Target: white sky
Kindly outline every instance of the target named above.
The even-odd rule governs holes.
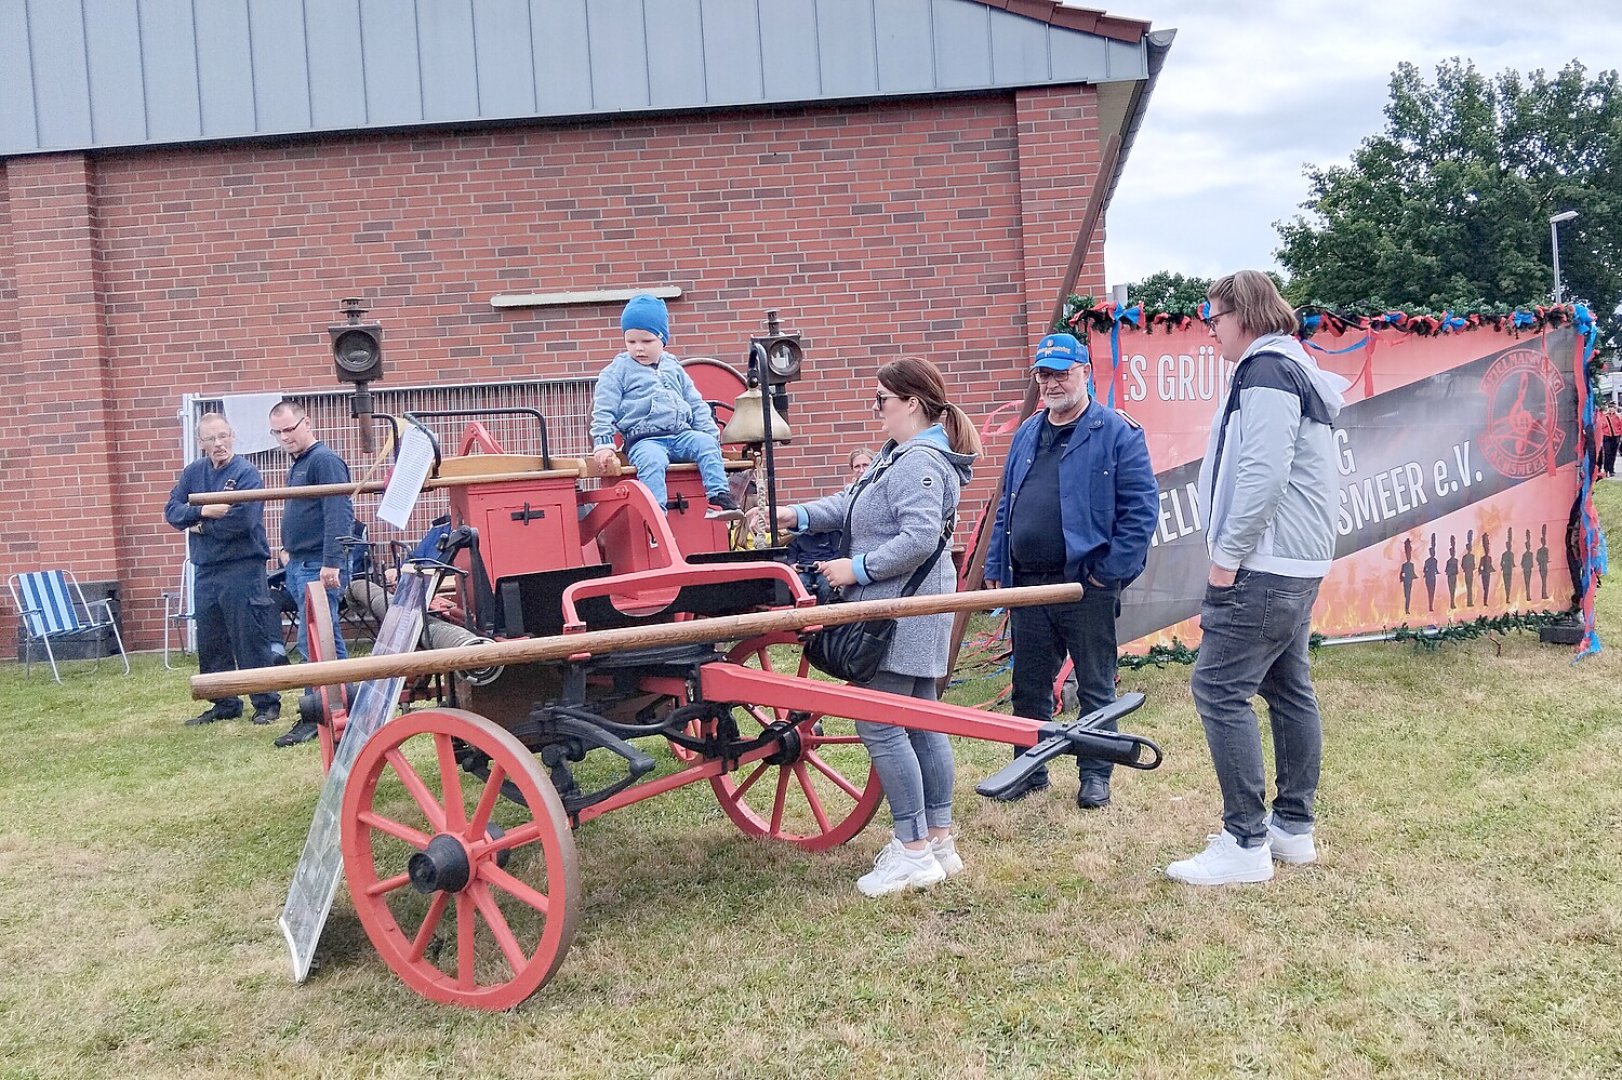
[[[1487,76],[1512,68],[1526,74],[1541,67],[1552,74],[1573,58],[1582,62],[1591,74],[1622,65],[1622,2],[1536,5],[1498,0],[1436,0],[1422,5],[1381,0],[1350,4],[1325,0],[1206,2],[1191,0],[1112,0],[1111,13],[1146,20],[1156,29],[1178,30],[1107,217],[1106,266],[1109,285],[1134,281],[1161,269],[1209,277],[1244,268],[1278,268],[1273,253],[1280,239],[1273,223],[1293,217],[1308,194],[1305,165],[1345,164],[1363,139],[1382,130],[1391,72],[1403,61],[1414,63],[1431,82],[1438,62],[1453,56],[1469,59]]]

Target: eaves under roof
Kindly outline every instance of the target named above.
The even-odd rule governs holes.
[[[1100,86],[1102,128],[1127,134],[1163,52],[1144,22],[1045,0],[207,0],[0,0],[0,157],[30,154],[548,119],[605,119],[628,114],[822,103],[1084,83]]]

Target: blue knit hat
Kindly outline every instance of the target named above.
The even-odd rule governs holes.
[[[1042,339],[1035,353],[1034,367],[1044,368],[1057,371],[1065,371],[1075,364],[1086,364],[1090,362],[1088,350],[1072,335],[1065,333],[1049,334]]]
[[[643,293],[632,297],[625,306],[621,319],[621,333],[633,330],[641,330],[655,335],[668,345],[669,339],[669,316],[665,302],[649,293]]]

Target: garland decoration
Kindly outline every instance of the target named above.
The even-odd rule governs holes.
[[[1349,330],[1390,330],[1422,336],[1437,336],[1486,328],[1516,335],[1533,334],[1577,324],[1581,333],[1586,306],[1569,304],[1522,307],[1483,304],[1459,305],[1442,309],[1395,310],[1377,303],[1334,306],[1307,304],[1295,309],[1302,323],[1297,336],[1306,339],[1325,331],[1341,335]],[[1070,332],[1085,342],[1093,332],[1117,334],[1123,321],[1148,333],[1185,331],[1206,314],[1204,303],[1192,311],[1149,311],[1140,303],[1119,305],[1110,300],[1071,294],[1051,332]]]
[[[1393,642],[1412,641],[1416,646],[1431,650],[1439,649],[1444,643],[1474,640],[1490,633],[1534,632],[1569,619],[1571,612],[1510,612],[1495,616],[1481,616],[1472,621],[1417,628],[1404,624],[1386,632],[1386,640]],[[1193,665],[1198,656],[1199,646],[1190,647],[1174,636],[1171,645],[1155,644],[1143,655],[1122,653],[1118,659],[1118,666],[1124,670],[1136,670],[1151,666],[1163,668],[1171,664]],[[1331,640],[1315,631],[1309,638],[1309,648],[1317,650]]]

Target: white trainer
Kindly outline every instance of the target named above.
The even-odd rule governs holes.
[[[896,893],[911,888],[920,888],[935,884],[945,879],[947,873],[929,846],[919,851],[907,850],[898,839],[892,837],[891,841],[878,853],[872,871],[857,880],[857,888],[864,896],[875,897]]]
[[[955,836],[949,835],[943,838],[931,838],[928,845],[948,878],[964,871],[964,862],[955,848]]]
[[[1268,816],[1268,845],[1271,851],[1271,858],[1278,862],[1295,865],[1303,865],[1315,862],[1317,855],[1313,832],[1299,833],[1287,832],[1272,822],[1271,815]]]
[[[1194,856],[1168,864],[1165,871],[1169,877],[1184,883],[1203,886],[1263,882],[1271,879],[1275,875],[1268,843],[1248,849],[1241,846],[1235,837],[1225,829],[1209,837],[1210,843],[1204,851]]]

